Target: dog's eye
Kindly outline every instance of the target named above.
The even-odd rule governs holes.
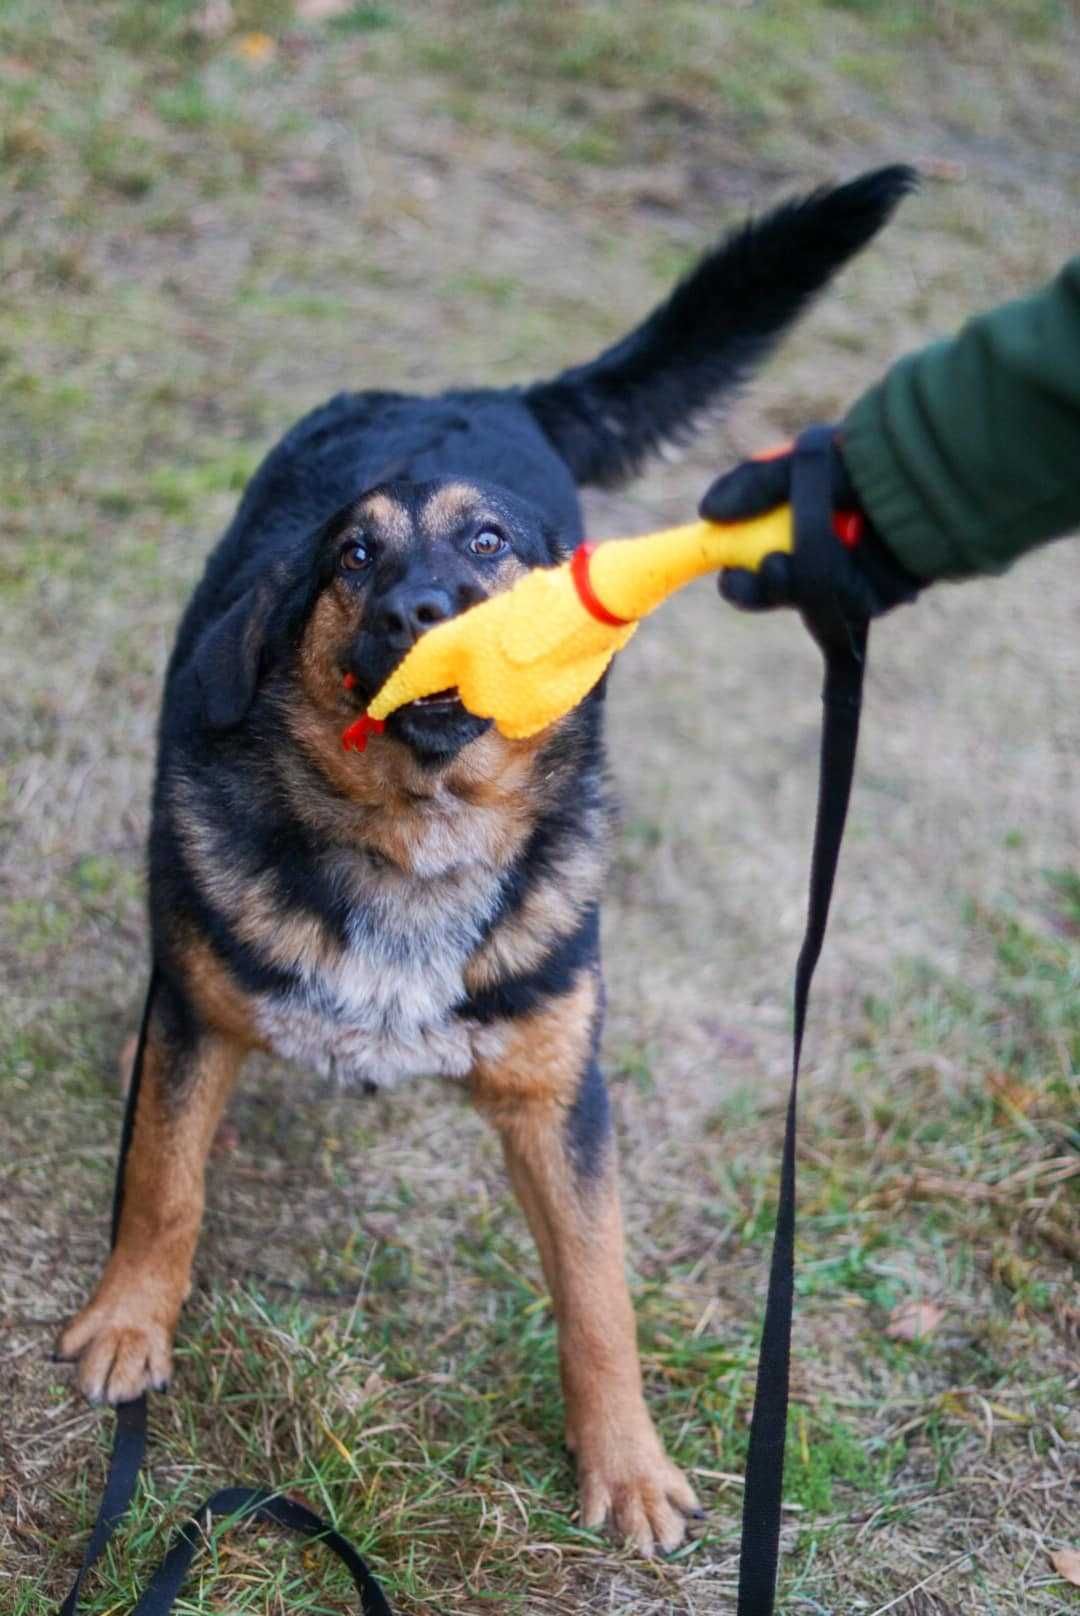
[[[340,564],[343,569],[350,571],[360,571],[366,569],[373,559],[373,552],[371,546],[364,540],[353,537],[343,548],[340,557]]]
[[[491,526],[483,529],[471,538],[468,545],[470,552],[478,556],[489,557],[504,553],[509,547],[507,541],[499,531]]]

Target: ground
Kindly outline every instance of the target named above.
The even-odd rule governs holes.
[[[900,352],[1045,279],[1076,245],[1080,21],[1073,0],[814,0],[657,6],[593,0],[341,4],[331,0],[72,0],[63,6],[0,5],[2,611],[3,1041],[0,1185],[0,1607],[21,1616],[52,1610],[70,1580],[95,1506],[111,1420],[81,1403],[50,1345],[102,1263],[119,1114],[115,1055],[136,1018],[146,969],[142,858],[159,679],[179,609],[245,478],[277,434],[306,407],[343,386],[522,381],[593,353],[639,316],[711,235],[790,191],[898,158],[921,164],[923,188],[691,454],[588,506],[595,536],[687,518],[712,471],[814,418],[832,418]],[[209,1210],[171,1396],[154,1400],[152,1456],[135,1512],[88,1591],[89,1612],[128,1609],[173,1521],[232,1477],[291,1487],[331,1514],[369,1556],[403,1614],[733,1612],[740,1483],[782,1124],[791,965],[801,923],[818,720],[815,656],[796,622],[740,620],[704,584],[667,605],[627,651],[610,695],[611,751],[625,812],[604,927],[611,1007],[607,1037],[646,1377],[665,1437],[709,1505],[700,1540],[670,1561],[645,1562],[574,1523],[572,1470],[560,1446],[552,1317],[490,1136],[451,1091],[431,1085],[357,1104],[269,1062],[249,1070],[213,1162]],[[1077,1455],[1076,1080],[1080,1057],[1080,568],[1060,545],[998,581],[936,590],[874,631],[860,768],[832,929],[812,1006],[800,1151],[799,1282],[780,1595],[787,1612],[1050,1614],[1078,1608],[1062,1551],[1076,1548]],[[326,1613],[353,1608],[339,1571],[266,1529],[221,1531],[178,1609]]]

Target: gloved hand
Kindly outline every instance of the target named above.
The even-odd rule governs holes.
[[[896,560],[863,511],[841,456],[839,431],[833,427],[828,458],[831,509],[814,525],[816,532],[796,531],[794,552],[768,554],[756,572],[726,568],[718,577],[722,597],[741,609],[755,612],[789,605],[810,613],[826,609],[849,621],[866,621],[902,603],[913,601],[924,584]],[[791,500],[792,444],[771,456],[747,461],[715,480],[700,503],[701,517],[716,522],[734,522],[757,516]]]

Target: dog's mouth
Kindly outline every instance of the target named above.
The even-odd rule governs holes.
[[[417,709],[424,709],[461,707],[460,698],[456,686],[426,695],[406,704],[406,708]]]
[[[490,726],[491,720],[470,714],[462,704],[457,687],[451,687],[413,700],[396,710],[387,720],[387,733],[408,745],[418,760],[434,764],[449,762],[463,746],[485,732]]]
[[[467,744],[491,728],[491,720],[469,713],[461,702],[459,688],[454,686],[429,693],[403,705],[389,715],[384,726],[374,726],[374,733],[380,733],[383,727],[390,737],[408,746],[419,761],[435,765],[448,762]],[[362,672],[349,669],[344,674],[345,688],[362,712],[385,682],[390,670],[364,668]],[[344,733],[349,736],[353,728],[363,728],[365,739],[369,727],[361,718]]]

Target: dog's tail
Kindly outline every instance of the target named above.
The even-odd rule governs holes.
[[[632,474],[651,451],[691,437],[699,417],[747,375],[848,258],[864,246],[884,224],[901,198],[918,183],[914,169],[898,165],[869,172],[840,187],[820,189],[782,205],[758,221],[753,221],[712,249],[643,323],[593,361],[526,389],[522,398],[581,485],[611,485]]]

